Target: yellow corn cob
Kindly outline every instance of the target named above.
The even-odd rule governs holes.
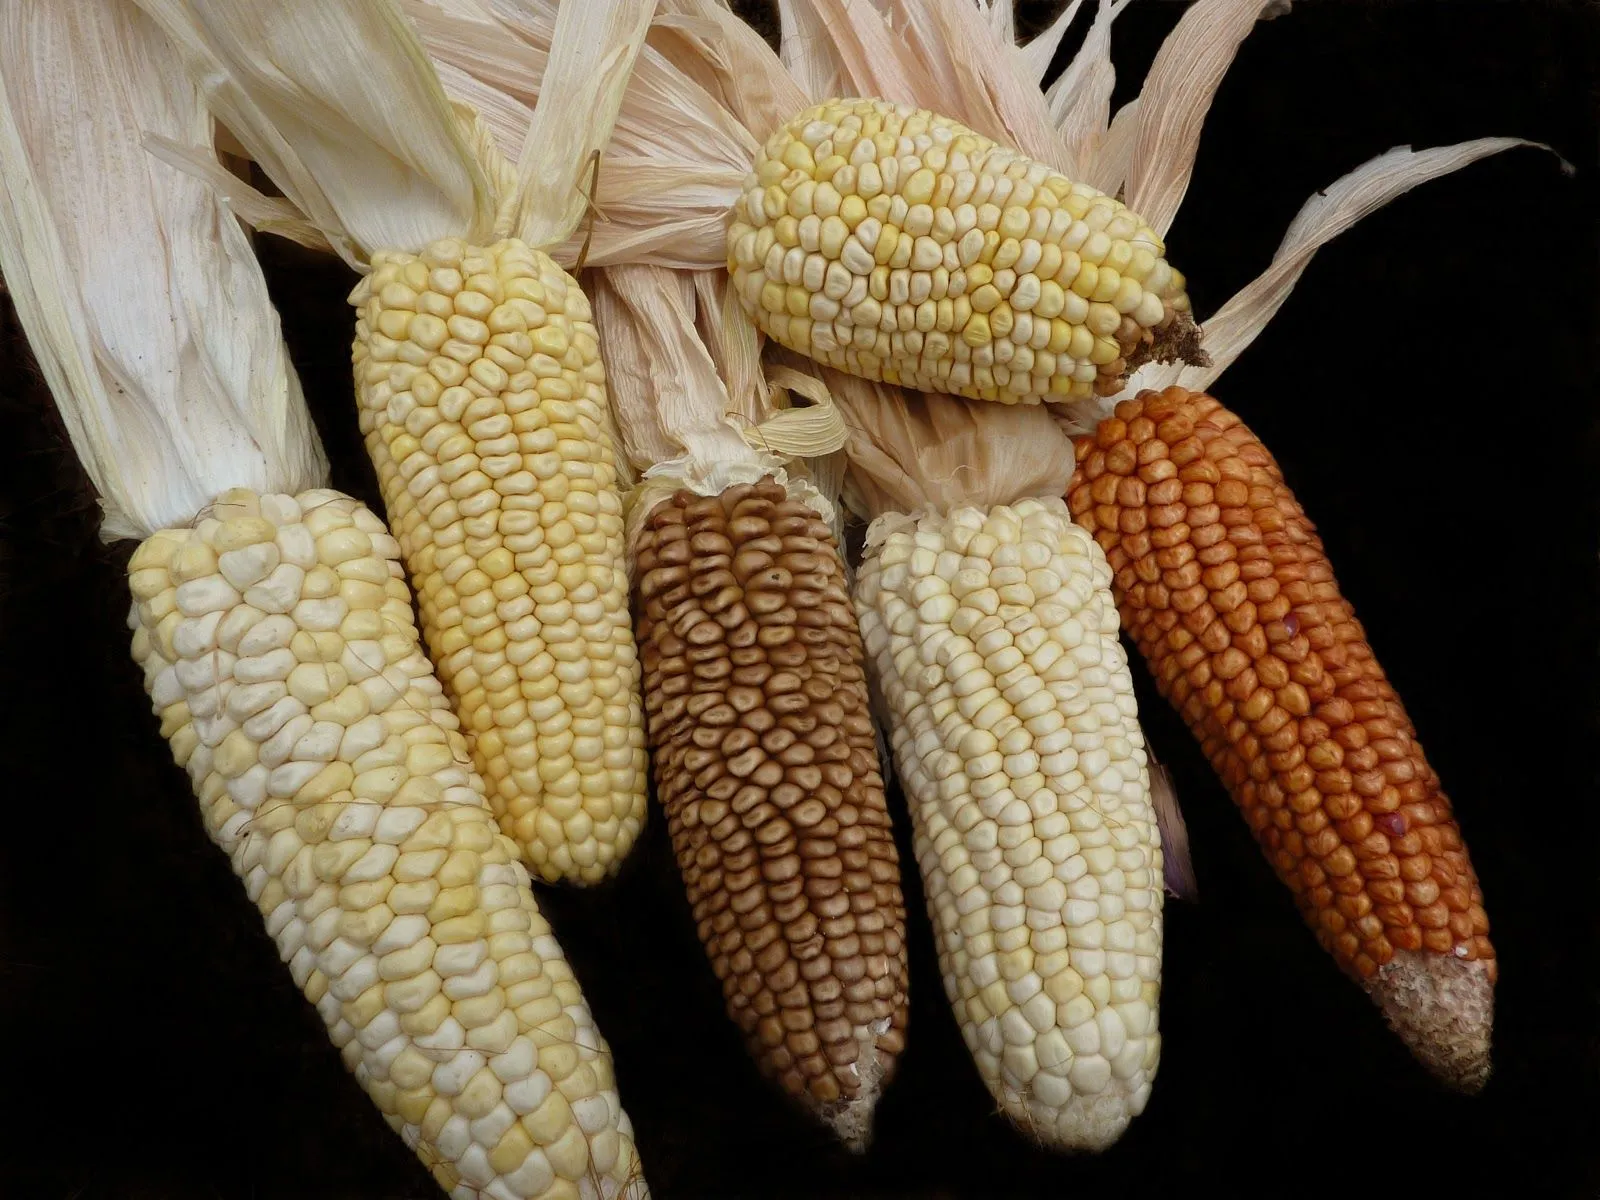
[[[1149,359],[1201,361],[1182,276],[1165,261],[1162,239],[1121,203],[936,114],[876,99],[832,100],[804,111],[769,138],[744,186],[728,234],[728,262],[737,290],[762,329],[781,344],[852,374],[923,390],[1012,403],[1068,400],[1118,391],[1130,370]]]
[[[1011,1119],[1045,1143],[1099,1150],[1114,1141],[1146,1104],[1159,1057],[1158,1010],[1163,897],[1161,853],[1149,796],[1147,764],[1105,556],[1091,538],[1070,522],[1064,502],[1053,498],[988,509],[962,507],[946,517],[907,518],[863,559],[855,591],[866,647],[887,712],[890,741],[908,801],[947,994],[984,1080]]]
[[[419,255],[381,251],[351,298],[359,311],[354,357],[361,425],[417,595],[424,632],[442,681],[453,697],[495,813],[532,868],[547,881],[596,882],[614,870],[638,836],[645,814],[646,761],[638,659],[631,626],[616,464],[607,425],[603,372],[587,297],[550,257],[513,238],[482,249],[454,239],[436,242]]]
[[[608,1049],[534,899],[512,842],[498,831],[438,683],[419,643],[396,546],[375,515],[350,498],[322,489],[294,496],[226,492],[192,528],[162,530],[141,544],[129,563],[134,653],[177,762],[191,774],[211,838],[229,855],[290,969],[370,1097],[456,1200],[644,1194],[628,1120],[619,1106]]]

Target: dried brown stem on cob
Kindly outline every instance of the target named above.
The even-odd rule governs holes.
[[[1094,434],[1077,438],[1078,469],[1067,492],[1070,511],[1107,551],[1125,627],[1147,660],[1162,693],[1180,710],[1326,950],[1368,991],[1397,1032],[1432,1071],[1463,1090],[1475,1091],[1487,1080],[1495,962],[1483,897],[1446,796],[1348,601],[1341,596],[1321,542],[1268,451],[1240,420],[1210,396],[1172,387],[1120,403]]]

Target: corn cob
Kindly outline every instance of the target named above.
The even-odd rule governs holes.
[[[747,181],[728,233],[728,266],[740,295],[764,332],[785,346],[855,375],[920,389],[1008,403],[1064,401],[1118,391],[1131,370],[1149,359],[1201,361],[1182,274],[1166,263],[1161,238],[1123,204],[940,116],[880,99],[832,100],[805,110],[767,140]]]
[[[763,1071],[829,1123],[849,1145],[865,1147],[878,1094],[892,1076],[904,1039],[907,1011],[903,900],[868,699],[861,644],[836,543],[825,521],[770,477],[707,497],[683,489],[649,512],[637,549],[646,696],[658,791],[699,932],[735,1020]]]
[[[597,882],[614,869],[636,839],[645,816],[646,760],[637,655],[629,616],[617,469],[607,423],[603,372],[587,300],[575,281],[547,256],[513,238],[482,249],[451,238],[414,255],[381,251],[351,297],[359,312],[354,359],[361,427],[417,594],[427,643],[456,708],[500,825],[543,879]]]
[[[1238,418],[1209,396],[1174,387],[1122,402],[1094,435],[1076,440],[1078,468],[1068,492],[1071,512],[1108,553],[1125,624],[1149,663],[1160,690],[1184,716],[1323,946],[1377,1001],[1396,1030],[1438,1074],[1473,1090],[1486,1080],[1495,961],[1479,886],[1447,799],[1348,602],[1340,594],[1321,543],[1268,452]]]
[[[628,1119],[619,1106],[608,1049],[535,902],[512,842],[498,832],[429,662],[420,649],[396,546],[372,512],[334,491],[260,495],[241,489],[223,494],[192,528],[162,530],[141,544],[129,563],[134,654],[175,757],[194,780],[209,834],[229,855],[298,983],[322,1015],[346,1062],[388,1121],[427,1162],[440,1186],[457,1199],[643,1194]]]
[[[859,567],[855,593],[865,643],[889,717],[890,742],[908,801],[947,994],[985,1082],[1010,1118],[1041,1141],[1087,1150],[1107,1147],[1145,1106],[1157,1066],[1162,866],[1131,679],[1117,638],[1118,616],[1107,589],[1111,570],[1096,544],[1068,520],[1065,504],[1052,498],[990,508],[960,507],[945,517],[902,518]]]
[[[587,298],[542,248],[560,243],[584,217],[581,175],[611,130],[616,105],[654,4],[592,0],[559,13],[542,83],[558,98],[536,112],[518,166],[511,165],[471,106],[452,104],[396,0],[306,8],[289,0],[232,6],[147,2],[148,11],[180,45],[221,120],[279,187],[293,216],[274,227],[338,254],[366,275],[350,297],[359,314],[353,357],[362,429],[422,607],[423,629],[500,823],[539,878],[593,884],[615,870],[638,836],[645,807],[645,761],[637,656],[626,611],[627,590],[615,459],[606,425],[604,378]],[[364,62],[358,83],[343,69],[350,58]]]

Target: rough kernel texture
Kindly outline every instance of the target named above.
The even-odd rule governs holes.
[[[1162,859],[1149,790],[1147,760],[1104,555],[1055,498],[903,521],[864,558],[854,589],[867,651],[888,718],[890,740],[914,820],[915,845],[935,930],[945,988],[981,1075],[1012,1121],[1041,1141],[1070,1149],[1101,1149],[1115,1141],[1148,1100],[1159,1057],[1158,1011],[1162,920]]]
[[[768,139],[746,181],[729,229],[728,264],[737,290],[763,330],[783,345],[853,374],[924,390],[1011,403],[1065,401],[1118,391],[1129,370],[1150,359],[1202,361],[1182,275],[1166,262],[1160,237],[1121,203],[942,117],[881,99],[831,100],[802,112]]]
[[[386,1117],[455,1200],[645,1196],[628,1119],[619,1105],[610,1057],[573,975],[535,902],[513,842],[498,830],[439,683],[419,641],[396,544],[377,517],[353,499],[320,489],[295,496],[226,492],[192,528],[159,531],[130,560],[132,650],[175,758],[192,779],[209,834],[229,856],[297,983],[317,1008],[345,1062]]]
[[[534,871],[546,881],[597,882],[615,870],[636,839],[645,816],[646,764],[638,663],[628,607],[622,509],[601,364],[587,300],[575,281],[547,256],[514,239],[483,248],[445,239],[417,256],[384,251],[351,297],[358,312],[354,362],[361,426],[419,602],[425,636],[440,678],[451,694],[495,813]]]
[[[1146,657],[1162,692],[1180,710],[1323,945],[1348,973],[1375,989],[1386,964],[1416,952],[1481,965],[1484,990],[1495,980],[1495,961],[1481,891],[1445,795],[1348,602],[1341,596],[1320,540],[1265,447],[1238,418],[1209,396],[1172,388],[1120,404],[1094,436],[1077,439],[1078,468],[1068,491],[1070,510],[1108,553],[1125,624]],[[1417,996],[1444,995],[1449,989],[1417,981]]]
[[[658,791],[698,928],[735,1020],[763,1070],[856,1146],[866,1144],[874,1104],[903,1047],[907,1016],[905,910],[868,698],[861,645],[838,548],[825,521],[769,479],[705,497],[683,490],[651,511],[637,549],[648,720]]]

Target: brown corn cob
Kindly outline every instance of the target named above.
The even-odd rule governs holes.
[[[1238,418],[1209,396],[1174,387],[1121,403],[1093,436],[1076,439],[1078,468],[1068,489],[1069,509],[1107,552],[1124,625],[1148,661],[1161,692],[1180,710],[1325,948],[1373,997],[1397,1032],[1431,1070],[1468,1091],[1487,1080],[1495,962],[1482,895],[1447,799],[1348,602],[1340,594],[1323,546],[1265,447]]]
[[[769,478],[706,497],[682,489],[649,513],[637,550],[647,722],[660,800],[703,944],[726,994],[727,1005],[762,1069],[858,1148],[866,1144],[874,1104],[903,1046],[907,1015],[904,907],[866,687],[861,640],[836,543],[821,517]]]

